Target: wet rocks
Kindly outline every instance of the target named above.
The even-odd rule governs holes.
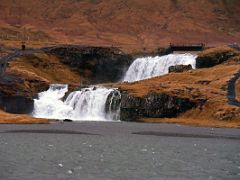
[[[178,73],[188,71],[192,69],[192,67],[189,63],[189,65],[180,65],[170,66],[169,69],[169,73],[173,73],[171,72]]]
[[[173,96],[162,93],[161,94],[153,93],[153,92],[144,97],[135,97],[129,94],[125,91],[123,93],[122,91],[121,108],[121,120],[126,121],[137,121],[144,117],[149,117],[158,118],[169,117],[167,118],[175,117],[181,113],[186,111],[198,105],[198,103],[190,100],[190,99]]]
[[[1,109],[9,113],[20,114],[28,114],[32,112],[33,110],[33,105],[34,103],[32,99],[27,97],[21,96],[1,96],[0,94],[0,109]]]
[[[117,90],[112,91],[108,96],[106,100],[105,106],[105,110],[106,114],[107,114],[114,120],[118,120],[121,118],[119,117],[120,115],[121,98],[121,93],[116,89]]]

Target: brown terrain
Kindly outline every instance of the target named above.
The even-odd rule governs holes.
[[[7,113],[0,110],[0,124],[47,124],[50,122],[46,119],[34,118],[29,115],[12,114]]]
[[[158,94],[163,93],[172,96],[183,98],[187,98],[193,101],[206,100],[206,103],[181,114],[176,118],[148,118],[144,117],[139,121],[150,122],[155,122],[176,123],[201,126],[228,127],[240,128],[240,107],[229,105],[227,101],[227,86],[228,82],[240,69],[240,57],[238,52],[230,48],[222,47],[224,48],[214,48],[208,49],[200,53],[198,57],[214,59],[216,57],[225,53],[235,54],[226,61],[210,68],[202,68],[180,73],[171,73],[166,75],[153,78],[132,83],[127,83],[105,84],[104,85],[117,87],[124,91],[126,91],[136,97],[142,97],[146,96],[150,93],[154,92]],[[0,91],[5,94],[14,95],[21,93],[28,93],[23,96],[34,96],[38,92],[47,89],[50,83],[69,83],[73,87],[77,87],[82,79],[81,75],[71,69],[71,67],[61,62],[60,59],[55,56],[42,53],[20,57],[10,63],[7,69],[7,75],[21,77],[25,80],[23,83],[1,84]],[[9,115],[10,123],[16,122],[17,123],[28,123],[27,120],[33,120],[36,122],[43,122],[38,119],[30,118],[30,116],[1,113],[0,116],[4,118],[0,122],[1,123],[6,123]],[[239,86],[239,79],[236,84],[236,90],[237,98],[239,98],[240,91]],[[25,117],[27,121],[22,121]]]
[[[12,46],[19,45],[19,41],[23,39],[26,41],[28,46],[41,46],[59,43],[64,44],[78,44],[108,46],[120,46],[124,49],[136,49],[140,50],[166,46],[170,43],[205,43],[211,46],[226,44],[240,41],[240,0],[203,0],[199,1],[187,0],[54,0],[50,1],[46,0],[37,1],[29,0],[1,0],[0,7],[0,42],[5,45]]]
[[[203,0],[199,1],[185,0],[54,0],[50,1],[44,0],[39,1],[27,0],[1,0],[0,7],[0,57],[6,55],[11,51],[9,47],[18,47],[23,39],[28,47],[40,47],[61,44],[75,44],[97,46],[118,46],[126,52],[151,50],[166,46],[170,43],[184,44],[189,43],[205,43],[209,46],[220,46],[240,41],[240,0]],[[171,73],[167,75],[133,83],[107,84],[127,91],[132,95],[138,97],[147,96],[150,92],[163,93],[193,100],[204,99],[206,103],[181,114],[176,118],[142,118],[141,121],[148,122],[155,122],[176,123],[203,126],[226,127],[240,128],[240,108],[227,103],[227,83],[240,69],[240,53],[228,48],[227,51],[233,51],[237,54],[226,62],[213,67],[193,70],[181,73]],[[9,77],[19,77],[23,79],[22,83],[15,82],[7,83],[0,81],[0,92],[10,96],[21,95],[32,97],[38,92],[46,89],[50,83],[67,83],[76,88],[86,77],[78,73],[56,56],[44,53],[38,53],[17,58],[9,64],[6,73]],[[0,123],[47,123],[49,120],[36,119],[26,115],[19,115],[11,114],[0,111]],[[198,55],[203,57],[213,56],[226,50],[226,48],[215,48],[204,51]],[[240,79],[236,85],[236,97],[240,101]]]
[[[70,70],[69,66],[63,64],[57,57],[49,55],[42,53],[37,53],[39,54],[29,55],[17,58],[9,64],[6,73],[8,76],[17,77],[21,77],[24,81],[18,81],[10,83],[5,83],[0,81],[0,91],[7,95],[12,95],[23,94],[31,97],[36,95],[40,91],[46,90],[49,84],[54,83],[70,84],[71,87],[75,87],[79,86],[82,79],[80,75]],[[11,87],[14,86],[14,88]]]

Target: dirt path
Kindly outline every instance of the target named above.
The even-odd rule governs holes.
[[[233,78],[231,79],[230,80],[228,83],[227,95],[228,101],[229,104],[232,105],[240,107],[240,103],[236,98],[236,88],[235,88],[237,80],[240,78],[240,70],[239,72],[235,74]]]

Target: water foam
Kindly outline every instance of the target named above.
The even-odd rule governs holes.
[[[34,110],[33,115],[34,117],[54,119],[59,119],[82,120],[92,120],[96,121],[100,120],[104,121],[109,120],[120,120],[120,104],[117,104],[117,107],[113,107],[112,102],[109,106],[107,111],[106,108],[106,104],[108,99],[112,99],[113,93],[116,92],[120,94],[117,89],[102,87],[94,87],[84,88],[79,91],[75,91],[69,94],[65,102],[63,99],[68,89],[67,85],[52,84],[48,90],[43,92],[39,93],[39,98],[34,100]]]
[[[191,54],[168,54],[170,55],[151,57],[137,58],[130,66],[123,80],[124,81],[132,82],[150,78],[153,77],[163,75],[168,73],[168,69],[170,66],[179,65],[191,65],[194,69],[196,65],[196,56]]]

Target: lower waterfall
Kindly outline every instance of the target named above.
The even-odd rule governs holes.
[[[136,81],[153,77],[163,75],[168,73],[168,69],[170,66],[179,65],[189,65],[189,64],[194,68],[195,68],[196,62],[196,58],[197,56],[190,54],[171,54],[163,56],[137,58],[130,66],[123,79],[123,81],[133,82]]]
[[[68,90],[68,85],[52,84],[48,90],[43,92],[39,93],[39,98],[34,100],[34,107],[33,116],[35,117],[53,119],[58,119],[62,120],[66,119],[73,120],[94,120],[96,121],[101,120],[105,121],[110,120],[120,120],[120,93],[117,89],[102,87],[93,86],[95,87],[84,88],[79,91],[75,91],[69,94],[65,101],[64,99],[65,94]]]

